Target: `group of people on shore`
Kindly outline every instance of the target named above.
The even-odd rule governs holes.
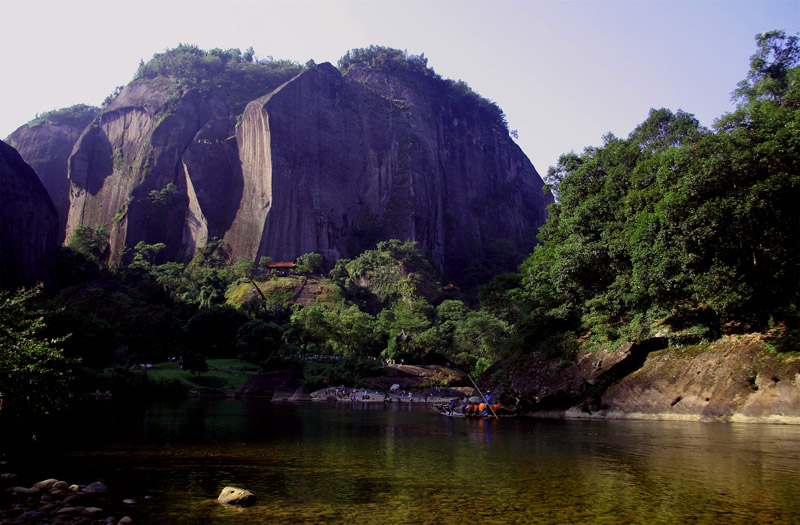
[[[331,387],[324,390],[325,396],[333,396],[339,401],[379,401],[381,400],[385,403],[400,402],[415,403],[427,403],[433,401],[434,397],[433,393],[419,393],[400,391],[391,391],[383,392],[341,387]]]

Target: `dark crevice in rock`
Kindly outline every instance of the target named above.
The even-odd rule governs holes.
[[[666,338],[652,338],[638,343],[628,343],[615,352],[596,352],[583,356],[569,366],[555,367],[551,361],[537,354],[524,357],[520,362],[501,363],[490,368],[479,383],[489,388],[493,388],[505,404],[514,404],[521,412],[558,411],[580,406],[587,412],[593,412],[601,409],[601,397],[610,386],[642,368],[650,353],[667,348]],[[503,368],[510,377],[510,384],[497,385],[492,379],[502,375]],[[525,373],[514,373],[515,369]]]

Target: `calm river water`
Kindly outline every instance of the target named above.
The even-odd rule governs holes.
[[[102,479],[109,487],[112,512],[131,516],[136,524],[147,523],[460,523],[797,523],[800,519],[800,427],[793,426],[627,421],[593,422],[509,419],[499,421],[448,419],[421,405],[343,404],[278,404],[248,400],[194,400],[132,408],[103,401],[86,408],[86,419],[63,429],[66,446],[61,450],[20,459],[26,478],[53,477],[83,484]],[[215,500],[226,484],[248,489],[257,494],[257,504],[245,509],[225,507]],[[124,498],[136,498],[137,505],[122,507]]]

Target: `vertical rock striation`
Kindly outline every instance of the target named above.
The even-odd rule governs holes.
[[[500,239],[529,253],[538,227],[544,223],[550,198],[542,190],[543,183],[528,159],[510,139],[507,130],[483,119],[478,110],[430,86],[420,85],[414,80],[352,67],[345,78],[331,64],[320,64],[247,106],[237,136],[244,180],[243,202],[225,239],[236,253],[254,258],[265,254],[282,261],[313,250],[333,259],[356,254],[378,240],[392,238],[416,240],[438,268],[446,273],[459,273],[465,258],[483,256],[487,244]]]
[[[344,74],[327,63],[310,67],[257,98],[201,86],[191,88],[162,76],[134,80],[79,134],[68,161],[69,209],[65,237],[80,225],[109,229],[112,265],[128,262],[137,243],[165,243],[164,260],[186,260],[210,238],[223,238],[233,259],[269,256],[274,260],[292,260],[303,253],[320,252],[330,261],[355,255],[385,239],[417,240],[423,253],[451,280],[474,275],[476,265],[496,271],[512,270],[532,249],[552,198],[542,191],[543,182],[524,152],[512,141],[503,122],[485,110],[480,99],[432,75],[405,69],[376,69],[354,62]]]

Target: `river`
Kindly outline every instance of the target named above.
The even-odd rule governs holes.
[[[136,523],[461,523],[797,523],[800,506],[800,426],[641,421],[485,420],[448,419],[421,405],[337,403],[273,404],[263,400],[197,400],[133,407],[103,400],[87,406],[71,425],[65,425],[60,447],[16,460],[24,468],[19,481],[55,477],[73,483],[105,482],[109,487],[110,512],[130,515]],[[255,492],[257,503],[245,509],[222,506],[215,499],[227,484]],[[125,498],[136,499],[136,505],[122,505]]]

